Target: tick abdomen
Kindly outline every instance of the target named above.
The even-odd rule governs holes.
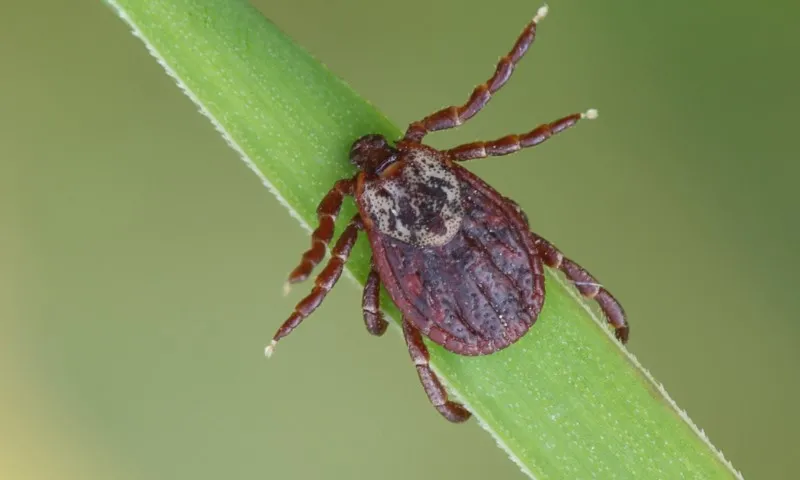
[[[387,274],[383,280],[390,295],[415,325],[433,341],[463,354],[479,355],[492,352],[509,345],[521,337],[535,321],[542,304],[541,288],[543,284],[542,269],[539,259],[530,255],[529,237],[518,214],[507,206],[496,202],[482,190],[491,188],[460,167],[454,166],[451,170],[458,181],[462,210],[459,227],[446,244],[421,248],[398,239],[382,231],[371,234],[375,260]]]

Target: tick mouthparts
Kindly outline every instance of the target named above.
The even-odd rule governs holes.
[[[278,342],[274,340],[273,339],[269,345],[265,347],[264,353],[266,358],[270,358],[273,355],[275,347],[277,343]]]
[[[580,115],[582,119],[587,119],[592,120],[597,118],[599,114],[597,109],[590,109]]]

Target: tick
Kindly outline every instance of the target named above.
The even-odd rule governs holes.
[[[380,311],[379,291],[382,284],[401,312],[404,337],[426,394],[439,413],[452,422],[464,422],[472,414],[460,404],[448,400],[447,393],[429,365],[429,355],[422,336],[457,354],[471,356],[491,354],[505,348],[524,336],[535,322],[545,300],[544,265],[562,271],[582,295],[597,302],[620,342],[627,342],[629,328],[621,305],[590,273],[564,255],[548,241],[529,230],[528,219],[518,206],[457,163],[469,160],[504,155],[539,144],[576,124],[579,120],[596,118],[596,110],[570,115],[520,135],[510,135],[490,142],[476,142],[441,151],[421,143],[427,133],[457,127],[477,114],[510,77],[514,69],[535,39],[537,24],[547,14],[547,6],[540,8],[507,55],[501,58],[491,79],[475,88],[465,105],[447,107],[409,125],[404,137],[392,145],[381,135],[364,135],[352,145],[349,157],[358,170],[354,177],[337,181],[316,209],[319,223],[312,235],[312,246],[303,256],[300,265],[289,275],[289,284],[306,280],[316,265],[321,262],[334,234],[334,223],[345,196],[353,196],[358,209],[333,247],[331,259],[316,279],[312,292],[295,306],[295,310],[275,334],[265,353],[270,356],[278,340],[289,334],[318,307],[339,278],[360,231],[365,231],[372,249],[371,270],[365,281],[362,309],[367,331],[380,337],[388,326]]]

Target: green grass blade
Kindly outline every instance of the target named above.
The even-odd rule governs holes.
[[[548,273],[546,306],[532,332],[512,347],[488,357],[464,358],[432,346],[432,364],[459,399],[464,402],[522,470],[534,478],[741,478],[732,467],[630,354],[621,348],[590,309],[556,276]],[[315,224],[315,206],[336,179],[353,175],[346,156],[351,142],[363,133],[380,133],[394,139],[401,131],[244,1],[180,0],[107,0],[192,100],[303,227]],[[366,242],[360,241],[347,267],[357,280],[366,277],[369,254]],[[387,314],[395,320],[399,318],[396,309],[387,306]],[[355,209],[347,204],[342,215],[348,219]]]

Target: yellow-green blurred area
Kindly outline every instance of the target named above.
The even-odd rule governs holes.
[[[321,309],[266,362],[262,348],[308,286],[283,299],[280,287],[308,244],[308,237],[176,87],[112,11],[99,2],[6,2],[0,9],[0,479],[208,479],[231,478],[324,479],[517,479],[523,476],[475,423],[449,425],[429,406],[398,334],[370,338],[361,321],[359,291],[345,280]],[[585,0],[553,2],[535,44],[508,85],[477,118],[458,130],[428,137],[436,147],[521,132],[574,111],[597,107],[601,115],[533,150],[471,164],[470,168],[523,206],[536,230],[598,276],[626,307],[632,326],[630,348],[748,478],[792,478],[798,467],[798,309],[800,173],[797,139],[800,76],[797,2]],[[449,103],[463,103],[474,85],[485,80],[540,4],[519,0],[366,1],[257,1],[259,9],[401,126]]]

